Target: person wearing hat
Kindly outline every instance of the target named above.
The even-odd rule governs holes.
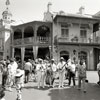
[[[64,81],[65,71],[66,64],[67,65],[63,57],[62,58],[61,56],[60,61],[57,66],[57,67],[59,71],[59,88],[61,87],[65,87],[63,85]]]
[[[24,70],[18,69],[17,69],[15,77],[16,81],[16,85],[17,95],[17,99],[15,100],[22,100],[22,98],[21,91],[23,86],[24,88]]]
[[[12,89],[11,88],[13,84],[14,80],[14,69],[13,71],[14,65],[14,60],[12,59],[10,59],[10,63],[8,65],[8,80],[7,78],[8,89],[11,93],[12,91]]]
[[[36,65],[37,77],[37,85],[39,89],[40,87],[40,83],[43,89],[44,88],[45,80],[45,71],[46,69],[43,63],[43,61],[40,57],[38,60],[38,64]]]
[[[53,73],[52,84],[53,88],[55,86],[55,82],[54,81],[56,77],[57,65],[55,64],[55,60],[53,59],[51,59],[51,64],[50,65],[52,69]]]

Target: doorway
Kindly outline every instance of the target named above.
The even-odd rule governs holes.
[[[42,48],[38,48],[38,56],[36,57],[43,59],[50,59],[50,54],[49,47],[40,47]]]
[[[97,70],[97,65],[100,59],[100,49],[96,48],[94,48],[94,70]]]
[[[61,51],[60,53],[60,57],[63,57],[65,60],[66,62],[69,58],[69,52],[67,51]]]
[[[25,48],[25,55],[24,60],[27,61],[29,60],[27,59],[34,59],[33,48],[29,47],[31,48]]]

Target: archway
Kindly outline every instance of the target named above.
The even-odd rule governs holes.
[[[78,59],[83,60],[85,60],[86,66],[87,70],[88,69],[87,62],[87,52],[83,51],[80,51],[78,54]]]
[[[67,61],[69,58],[69,52],[67,51],[61,51],[60,53],[60,57],[62,57]]]
[[[24,38],[27,38],[35,36],[34,35],[34,31],[32,27],[33,26],[27,26],[24,31]]]
[[[50,54],[49,47],[39,47],[38,50],[38,58],[46,59],[50,59]]]
[[[50,33],[50,31],[49,27],[48,27],[44,25],[40,26],[39,25],[37,32],[37,36],[42,37],[49,37]]]
[[[14,56],[18,62],[18,60],[21,60],[21,49],[19,48],[15,48]]]
[[[20,29],[16,29],[14,32],[14,34],[13,38],[16,39],[21,39],[22,37],[22,31]]]
[[[34,59],[33,48],[31,47],[26,47],[25,50],[25,55],[24,60],[27,61],[29,60],[27,59]]]

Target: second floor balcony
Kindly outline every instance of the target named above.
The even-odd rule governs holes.
[[[30,38],[17,39],[13,40],[13,45],[18,45],[27,44],[31,44],[35,43],[40,44],[49,44],[50,42],[50,37],[37,37],[36,39],[33,37],[28,37]]]
[[[66,43],[70,42],[75,43],[89,43],[100,44],[100,37],[96,37],[92,39],[90,38],[80,38],[82,37],[78,38],[74,38],[64,37],[58,37],[57,39],[56,37],[56,42],[61,43]]]
[[[50,43],[50,37],[37,37],[37,43],[41,43],[45,44],[46,43]]]

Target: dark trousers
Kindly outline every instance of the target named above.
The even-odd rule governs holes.
[[[6,74],[2,74],[2,86],[5,87],[7,79],[7,75]]]
[[[28,83],[29,81],[30,71],[29,70],[25,70],[25,83]]]
[[[73,86],[75,86],[75,73],[71,72],[69,72],[69,81],[68,85],[72,84],[71,83],[71,79],[73,79]]]

